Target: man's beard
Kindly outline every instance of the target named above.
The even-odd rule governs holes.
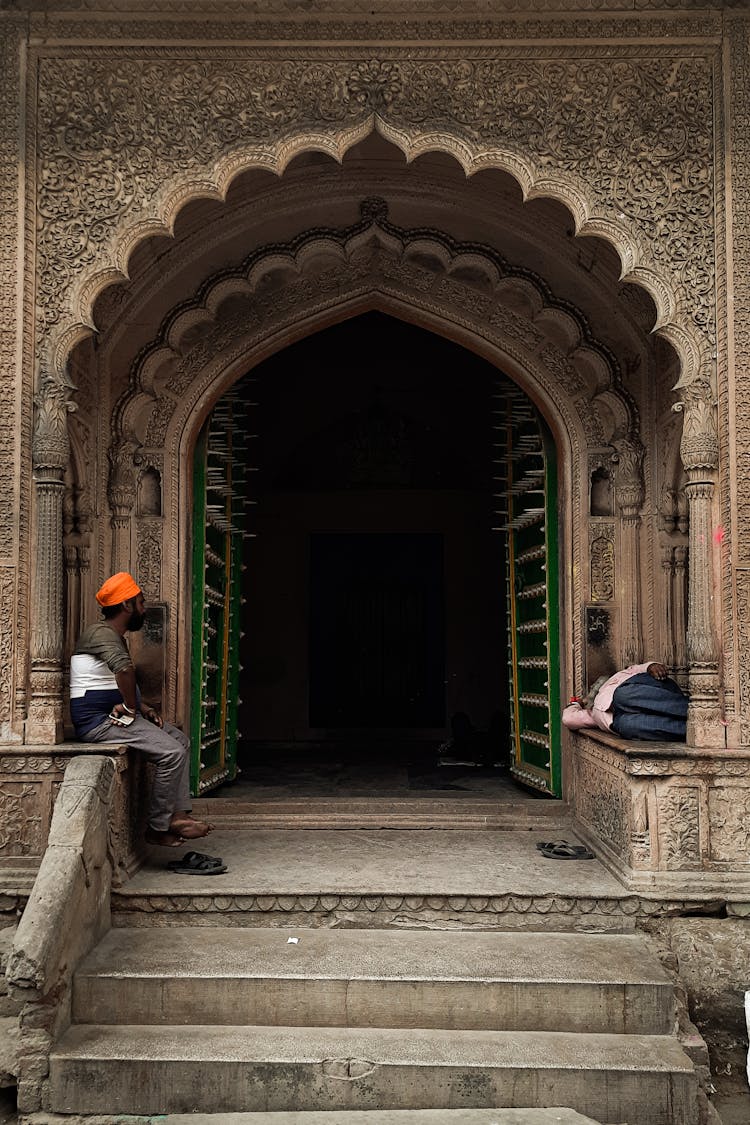
[[[136,611],[133,611],[128,620],[127,627],[127,631],[131,633],[141,630],[144,624],[145,619],[145,615]]]

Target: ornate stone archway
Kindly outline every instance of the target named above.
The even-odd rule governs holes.
[[[380,48],[376,58],[358,49],[234,49],[208,59],[177,51],[155,58],[127,49],[77,58],[42,54],[38,70],[39,212],[43,219],[38,239],[37,414],[33,447],[37,502],[37,603],[42,608],[32,640],[30,736],[45,741],[58,736],[60,711],[62,475],[68,458],[67,417],[73,392],[65,373],[70,349],[91,327],[92,302],[105,285],[124,276],[132,247],[150,234],[168,232],[182,203],[201,195],[222,198],[236,173],[255,166],[280,172],[297,152],[321,149],[339,158],[351,144],[377,128],[411,159],[428,150],[449,152],[469,174],[484,168],[499,168],[515,176],[526,196],[543,195],[562,201],[574,217],[577,234],[597,234],[616,246],[626,276],[649,290],[657,309],[657,327],[680,356],[686,439],[682,447],[691,511],[691,590],[688,643],[694,703],[691,734],[704,744],[716,738],[717,665],[710,593],[709,521],[718,457],[714,403],[713,208],[711,92],[715,78],[712,59],[698,49],[673,57],[637,48],[620,49],[615,67],[600,48],[572,58],[536,47],[520,51],[493,46],[469,50]],[[620,452],[621,495],[630,514],[633,543],[642,496],[639,482],[641,450],[628,437]],[[632,652],[637,648],[637,620],[631,616]]]
[[[288,245],[259,248],[238,268],[217,274],[163,322],[156,341],[141,353],[127,392],[118,404],[110,457],[109,501],[113,515],[113,565],[135,559],[155,583],[146,593],[174,605],[184,601],[188,588],[187,513],[190,508],[189,475],[184,471],[205,413],[239,376],[277,350],[333,322],[375,307],[465,344],[512,375],[543,411],[557,438],[569,496],[563,539],[575,573],[587,573],[596,589],[601,571],[612,567],[616,542],[619,549],[618,581],[628,593],[616,658],[641,649],[642,608],[638,594],[638,524],[643,497],[642,456],[637,409],[621,384],[616,359],[593,338],[579,312],[553,299],[530,271],[514,267],[488,248],[463,245],[436,231],[407,231],[390,224],[383,201],[369,200],[362,205],[362,219],[353,228],[306,231]],[[587,480],[592,455],[613,475],[617,510],[609,520],[589,519]],[[145,466],[158,466],[164,485],[165,530],[135,510],[136,481]],[[567,641],[576,655],[569,674],[581,677],[586,650],[581,628],[584,603],[592,596],[588,586],[567,584]],[[170,705],[181,708],[175,684],[187,681],[177,673],[186,644],[175,626],[168,657]],[[594,525],[607,541],[606,557],[588,561]],[[607,601],[616,598],[612,579]]]

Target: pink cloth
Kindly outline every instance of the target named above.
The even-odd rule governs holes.
[[[607,680],[599,690],[590,709],[586,709],[578,703],[571,704],[563,710],[562,723],[571,730],[597,727],[606,731],[610,730],[613,719],[611,708],[614,693],[617,688],[633,676],[647,672],[653,661],[642,664],[633,665],[616,673]]]

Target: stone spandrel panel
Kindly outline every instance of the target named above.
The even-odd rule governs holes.
[[[727,784],[717,784],[708,793],[710,826],[710,859],[714,862],[750,865],[750,779],[743,783]]]
[[[42,786],[37,783],[2,781],[0,785],[0,858],[16,857],[39,856],[44,852],[46,837],[44,830],[46,807],[45,793]]]
[[[668,870],[695,870],[701,868],[701,833],[700,828],[701,786],[661,786],[657,796],[659,849],[663,866]]]
[[[576,748],[573,760],[575,776],[575,815],[618,857],[628,866],[631,861],[630,816],[630,798],[626,776],[619,769],[613,768],[596,751],[590,755],[587,749]]]
[[[671,316],[672,294],[694,340],[713,338],[713,61],[695,48],[671,49],[587,46],[587,58],[578,49],[506,48],[378,48],[377,53],[335,48],[241,49],[151,50],[146,57],[131,48],[88,49],[89,57],[61,52],[39,60],[38,144],[40,152],[38,270],[41,339],[50,328],[82,324],[97,285],[80,285],[99,270],[123,269],[116,243],[161,218],[169,221],[180,200],[215,181],[221,191],[239,168],[263,162],[278,169],[294,151],[320,142],[338,152],[371,128],[376,114],[384,133],[413,153],[417,146],[452,151],[464,164],[505,166],[524,186],[566,198],[580,223],[593,214],[632,262],[650,268],[658,299]]]

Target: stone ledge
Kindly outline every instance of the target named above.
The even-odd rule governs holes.
[[[683,776],[692,773],[719,773],[732,776],[750,776],[750,747],[745,746],[734,748],[698,748],[681,743],[659,742],[637,742],[625,740],[604,731],[585,729],[574,732],[573,737],[586,742],[595,753],[597,747],[616,755],[621,759],[620,768],[630,775],[659,775],[666,776],[672,773]]]
[[[602,731],[576,732],[570,761],[576,830],[596,850],[604,865],[632,892],[660,893],[669,898],[677,892],[747,902],[750,886],[750,746],[733,749],[704,749],[674,743],[628,742]]]
[[[113,759],[116,774],[121,775],[133,768],[127,746],[119,743],[88,743],[72,741],[55,744],[33,746],[16,743],[0,743],[0,890],[27,895],[47,846],[52,814],[57,794],[70,762],[77,758],[97,755]],[[115,822],[121,838],[129,837],[122,850],[130,850],[130,833],[126,828],[130,815],[126,808],[128,795],[123,793],[121,807],[115,810]]]

